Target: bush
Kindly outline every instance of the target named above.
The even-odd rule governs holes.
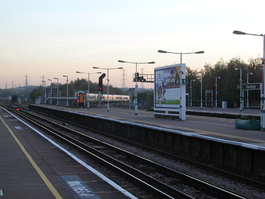
[[[240,116],[240,118],[238,119],[245,120],[249,120],[249,117],[247,116]]]

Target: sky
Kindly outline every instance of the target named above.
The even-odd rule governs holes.
[[[98,72],[103,72],[107,74],[107,68],[114,68],[123,67],[124,70],[113,69],[109,70],[109,83],[116,87],[134,87],[135,84],[132,77],[136,70],[136,64],[128,63],[119,63],[118,60],[123,60],[131,62],[146,62],[155,61],[155,64],[137,64],[137,71],[146,74],[154,74],[154,68],[174,64],[180,63],[180,55],[159,53],[158,50],[165,50],[171,52],[183,53],[181,61],[193,70],[202,70],[206,63],[213,66],[222,59],[227,62],[234,57],[239,57],[246,62],[251,58],[263,57],[263,38],[246,35],[235,35],[232,31],[237,30],[257,34],[264,34],[264,10],[260,0],[245,1],[233,0],[214,1],[210,0],[137,0],[130,1],[126,0],[6,0],[0,0],[0,89],[24,86],[27,79],[28,85],[41,85],[44,77],[47,85],[51,82],[56,83],[58,78],[59,83],[66,84],[66,78],[62,76],[67,74],[69,81],[79,78],[88,78],[87,73],[90,73],[90,79],[93,83],[98,81],[99,74],[92,74]],[[205,54],[184,54],[185,52],[205,51]],[[144,83],[142,87],[153,88],[153,83]],[[84,72],[86,74],[77,74],[76,71]],[[93,69],[94,65],[103,69]],[[106,84],[106,77],[102,83]]]

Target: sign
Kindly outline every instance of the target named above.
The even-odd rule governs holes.
[[[187,79],[183,79],[177,78],[175,80],[175,84],[178,84],[187,85]]]
[[[158,108],[171,108],[178,109],[180,104],[181,95],[180,91],[181,75],[181,69],[180,65],[173,65],[164,67],[156,68],[155,69],[155,107]]]
[[[247,90],[259,90],[263,87],[261,87],[261,83],[251,83],[247,84],[242,84],[242,89]]]
[[[160,67],[154,69],[154,116],[157,117],[173,117],[171,118],[177,117],[181,120],[186,120],[186,86],[187,82],[186,75],[186,64],[174,64]]]

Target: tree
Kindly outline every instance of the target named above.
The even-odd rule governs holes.
[[[138,92],[137,94],[137,98],[139,106],[143,108],[143,109],[145,108],[149,108],[153,107],[154,97],[154,91],[152,90],[153,91]]]
[[[29,96],[30,100],[35,101],[36,98],[37,100],[39,96],[44,96],[43,89],[42,85],[41,87],[40,85],[39,87],[33,90],[29,93]]]

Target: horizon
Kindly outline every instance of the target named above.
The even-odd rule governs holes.
[[[108,73],[106,68],[114,68],[123,67],[124,73],[120,70],[109,70],[110,84],[116,87],[120,87],[125,79],[125,87],[135,87],[132,76],[136,70],[136,65],[131,63],[119,63],[118,60],[124,60],[130,62],[148,62],[155,61],[155,64],[137,64],[137,72],[147,74],[153,74],[154,68],[180,63],[180,55],[157,53],[158,49],[172,52],[183,53],[182,61],[193,70],[203,70],[205,63],[214,66],[220,59],[226,62],[235,57],[240,57],[246,64],[251,59],[263,56],[263,42],[262,37],[245,36],[232,34],[234,30],[244,31],[250,33],[259,34],[263,32],[261,13],[263,13],[263,6],[258,6],[261,1],[254,0],[251,4],[247,2],[229,1],[215,2],[208,0],[197,1],[193,0],[184,1],[165,0],[124,2],[120,0],[109,1],[105,0],[100,2],[79,0],[75,1],[48,0],[39,2],[30,0],[21,1],[15,0],[4,0],[0,2],[1,19],[0,23],[1,29],[1,37],[0,62],[2,71],[0,77],[0,88],[5,89],[20,85],[41,85],[43,80],[47,83],[50,78],[54,83],[58,77],[60,84],[66,84],[66,78],[62,75],[68,75],[69,81],[79,78],[87,79],[87,74],[76,74],[76,70],[89,73],[91,82],[97,82],[98,76],[91,73],[100,72]],[[186,52],[204,51],[204,54],[185,54]],[[143,84],[149,89],[154,85]],[[96,70],[92,67],[104,68]]]

